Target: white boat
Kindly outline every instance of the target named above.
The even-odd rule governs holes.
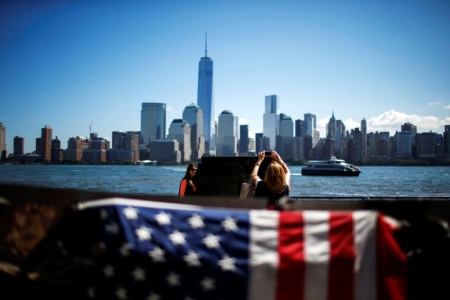
[[[308,161],[301,171],[302,175],[330,176],[357,176],[360,174],[361,170],[357,167],[351,164],[346,163],[343,159],[338,159],[333,155],[330,160],[318,161]]]
[[[142,160],[144,161],[139,161],[135,164],[137,164],[145,166],[149,166],[156,165],[157,163],[156,159],[155,161],[147,160]]]

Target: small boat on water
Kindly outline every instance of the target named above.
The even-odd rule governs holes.
[[[343,159],[338,159],[333,155],[330,160],[320,161],[308,161],[305,167],[303,167],[301,171],[302,175],[330,176],[359,176],[361,170],[357,167],[351,164],[346,163]]]

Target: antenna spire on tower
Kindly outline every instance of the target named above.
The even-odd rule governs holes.
[[[205,32],[205,57],[207,57],[207,32]]]

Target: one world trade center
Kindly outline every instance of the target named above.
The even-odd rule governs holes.
[[[202,109],[203,115],[203,133],[205,140],[205,152],[211,154],[211,152],[215,150],[214,123],[214,112],[213,89],[213,62],[211,58],[207,57],[207,41],[205,37],[205,56],[200,59],[199,63],[198,84],[198,88],[197,105]]]

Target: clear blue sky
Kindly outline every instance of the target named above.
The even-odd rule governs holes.
[[[262,130],[265,95],[279,95],[279,111],[295,119],[303,119],[304,112],[316,114],[321,137],[325,137],[325,125],[332,113],[344,122],[348,130],[360,126],[360,120],[366,118],[369,132],[400,130],[400,125],[408,121],[418,126],[418,132],[432,131],[442,133],[443,125],[450,124],[450,1],[195,1],[156,1],[1,1],[0,6],[0,122],[6,126],[8,154],[13,152],[13,138],[17,135],[25,138],[25,152],[35,151],[35,141],[44,125],[52,126],[54,139],[57,135],[66,149],[69,137],[87,136],[92,121],[92,131],[110,139],[112,131],[140,131],[141,102],[162,102],[167,104],[167,131],[172,119],[181,118],[183,109],[191,103],[196,103],[198,62],[204,54],[205,32],[208,31],[208,56],[214,60],[214,97],[216,118],[226,108],[241,119],[241,124],[248,124],[251,136]]]

